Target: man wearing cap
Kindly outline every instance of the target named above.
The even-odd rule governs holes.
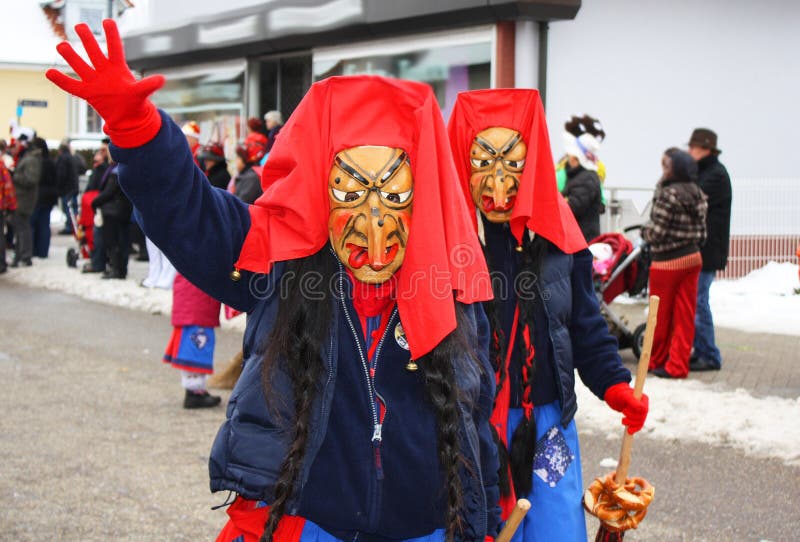
[[[698,164],[698,184],[708,198],[707,231],[706,241],[701,251],[703,264],[699,279],[693,355],[690,359],[690,370],[695,371],[720,370],[722,361],[720,352],[715,343],[713,321],[709,301],[709,290],[717,271],[726,269],[729,246],[732,191],[729,175],[724,165],[719,162],[718,156],[721,152],[717,147],[717,134],[708,128],[698,128],[693,131],[688,146],[688,151]]]

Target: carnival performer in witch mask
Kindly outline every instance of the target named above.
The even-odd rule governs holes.
[[[624,415],[623,422],[632,434],[642,428],[649,407],[646,395],[637,401],[629,384],[632,375],[621,363],[616,343],[601,315],[592,282],[592,256],[565,200],[558,194],[543,108],[537,90],[501,89],[460,93],[447,127],[465,200],[472,206],[471,217],[493,277],[495,299],[484,303],[492,328],[490,355],[496,373],[497,393],[491,421],[504,464],[501,468],[501,503],[505,517],[516,497],[528,497],[533,505],[514,539],[525,541],[585,541],[587,537],[581,499],[583,492],[577,431],[573,417],[577,409],[574,382],[575,368],[585,384],[599,397]]]
[[[164,83],[160,75],[137,81],[127,68],[115,23],[104,20],[109,56],[103,54],[86,24],[75,27],[93,66],[87,64],[64,42],[57,48],[81,79],[77,80],[51,69],[46,75],[61,88],[87,100],[103,118],[119,168],[120,183],[133,203],[143,229],[188,280],[227,305],[248,313],[243,372],[229,400],[227,417],[213,445],[210,460],[211,491],[232,491],[238,496],[229,509],[230,520],[217,540],[423,540],[483,540],[498,533],[497,457],[489,423],[495,384],[488,358],[488,325],[479,302],[491,298],[487,272],[460,193],[443,122],[432,91],[426,85],[365,76],[332,78],[313,85],[283,129],[262,174],[264,194],[251,206],[211,186],[193,160],[180,129],[147,98]]]

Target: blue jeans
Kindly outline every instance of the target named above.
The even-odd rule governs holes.
[[[715,343],[715,338],[713,321],[709,301],[709,295],[710,287],[715,277],[716,271],[702,271],[699,276],[697,295],[697,304],[695,320],[694,356],[704,359],[721,367],[721,354]]]
[[[35,208],[31,217],[32,239],[32,255],[43,259],[48,257],[51,237],[50,220],[50,214],[52,210],[52,206],[37,206]]]

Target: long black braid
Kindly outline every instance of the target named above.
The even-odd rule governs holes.
[[[334,271],[332,259],[326,247],[315,255],[302,259],[290,261],[282,278],[281,292],[287,292],[288,298],[280,301],[276,319],[276,325],[266,346],[262,371],[262,384],[268,401],[276,400],[270,390],[272,371],[279,366],[287,372],[292,383],[295,417],[287,427],[293,427],[292,439],[275,485],[272,503],[260,542],[270,542],[285,511],[287,501],[293,495],[303,462],[314,400],[317,394],[320,376],[323,372],[322,353],[324,343],[329,334],[332,317],[332,304],[326,288]],[[307,280],[312,273],[323,276],[321,281]]]
[[[278,367],[286,371],[292,382],[295,418],[288,421],[292,430],[292,438],[276,484],[270,510],[260,542],[271,542],[281,519],[286,512],[286,504],[295,492],[305,453],[313,404],[319,390],[320,377],[324,370],[321,354],[330,332],[332,317],[331,293],[327,289],[335,272],[335,264],[326,247],[313,256],[289,262],[282,278],[281,291],[288,293],[288,298],[280,302],[276,319],[277,323],[265,348],[262,376],[262,382],[268,401],[278,400],[270,391],[273,370]],[[463,530],[463,490],[458,468],[464,463],[458,436],[461,419],[458,405],[459,393],[456,383],[454,362],[464,359],[465,352],[473,351],[464,331],[464,309],[456,303],[458,326],[435,349],[418,361],[424,375],[426,391],[437,418],[437,443],[441,468],[444,474],[447,505],[444,517],[448,542]],[[322,274],[323,281],[308,281],[304,279],[309,273]]]
[[[473,351],[464,332],[464,307],[456,302],[457,328],[449,335],[431,352],[420,360],[419,365],[423,371],[428,398],[434,408],[437,418],[437,441],[440,466],[444,474],[447,497],[447,506],[445,515],[446,541],[452,542],[457,534],[463,533],[462,509],[463,505],[463,494],[459,468],[466,463],[461,451],[459,439],[459,428],[461,424],[461,417],[458,405],[459,393],[455,379],[456,369],[453,363],[464,359],[464,355]],[[473,355],[468,355],[473,362],[478,363]],[[467,471],[474,471],[468,464]]]
[[[519,339],[526,324],[530,331],[534,329],[534,317],[536,304],[541,302],[536,285],[541,275],[542,265],[550,243],[544,238],[537,235],[532,238],[526,234],[523,239],[519,271],[528,273],[533,280],[518,281],[514,285],[514,293],[519,306],[519,321],[517,335],[514,339],[514,354],[525,364],[528,356],[524,341]],[[516,495],[520,497],[529,494],[532,488],[532,472],[536,441],[536,428],[535,419],[532,414],[529,419],[524,417],[513,433],[507,451],[498,435],[495,435],[501,461],[499,475],[501,495],[509,495],[508,468],[509,465]],[[508,379],[505,370],[506,347],[511,338],[501,341],[500,346],[491,351],[494,361],[501,370],[497,388],[498,395]],[[496,292],[495,300],[485,303],[486,312],[490,319],[494,337],[502,337],[502,327],[498,314],[497,299],[501,293],[510,294],[510,292]],[[535,357],[527,370],[522,372],[520,396],[530,392],[535,372]],[[515,291],[522,287],[525,291]]]

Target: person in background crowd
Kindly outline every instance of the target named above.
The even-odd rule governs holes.
[[[600,147],[600,140],[589,132],[585,132],[577,136],[565,130],[563,136],[565,152],[567,156],[565,166],[566,180],[561,193],[566,199],[584,236],[585,240],[589,242],[600,235],[600,221],[599,217],[605,210],[602,200],[602,191],[600,178],[597,173],[598,169],[598,158],[597,154]]]
[[[92,166],[87,185],[81,200],[82,211],[81,215],[86,217],[85,223],[86,231],[91,231],[93,248],[90,253],[90,261],[83,265],[82,273],[97,273],[105,271],[106,263],[106,254],[103,240],[102,227],[95,218],[95,211],[90,204],[99,193],[107,172],[110,174],[109,168],[107,142],[94,153]],[[85,211],[87,205],[91,213]],[[92,216],[91,222],[87,219]]]
[[[55,162],[50,156],[45,140],[37,137],[32,141],[31,146],[42,148],[42,168],[38,192],[37,203],[31,218],[33,245],[33,255],[39,258],[48,258],[51,235],[50,218],[52,210],[58,203],[58,182]]]
[[[199,124],[194,121],[188,121],[182,125],[182,131],[190,148],[196,164],[200,165],[197,156],[201,149],[200,140],[201,130]]]
[[[5,235],[6,227],[6,223],[17,207],[16,196],[11,174],[4,160],[0,159],[0,274],[7,272],[6,249],[6,240]],[[1,154],[5,150],[3,147],[0,151]],[[4,146],[5,142],[0,140]]]
[[[220,142],[213,141],[204,146],[198,157],[208,179],[212,186],[226,190],[231,179],[224,153],[224,148]]]
[[[109,269],[103,273],[102,278],[107,279],[124,279],[127,275],[128,261],[130,242],[129,236],[132,211],[132,205],[122,190],[118,182],[117,170],[118,166],[112,161],[104,175],[100,188],[100,192],[91,203],[93,210],[100,210],[102,219],[103,242],[109,265]]]
[[[730,227],[732,196],[732,188],[730,178],[726,168],[717,158],[721,152],[717,147],[717,134],[710,129],[698,128],[693,131],[688,145],[689,153],[698,165],[698,184],[708,199],[707,236],[701,251],[703,262],[702,270],[699,278],[695,327],[694,349],[690,362],[690,370],[695,371],[704,371],[719,370],[722,364],[721,354],[715,342],[714,324],[710,304],[710,288],[717,271],[724,270],[727,264],[730,238]]]
[[[261,177],[259,172],[253,168],[256,168],[266,152],[266,146],[260,142],[256,141],[250,142],[237,146],[236,151],[235,166],[238,173],[235,179],[234,195],[246,203],[251,204],[262,194]]]
[[[180,274],[175,274],[172,288],[173,292],[173,299],[171,320],[173,331],[162,360],[181,371],[181,381],[185,392],[183,407],[187,409],[210,408],[220,404],[221,397],[210,394],[207,390],[207,380],[209,375],[213,373],[213,358],[215,347],[215,328],[219,326],[220,302],[201,291]]]
[[[281,112],[276,110],[272,110],[265,113],[264,117],[267,139],[268,137],[266,152],[269,153],[274,145],[275,139],[280,131],[284,123]]]
[[[706,221],[707,205],[705,196],[696,183],[697,167],[690,155],[675,148],[669,148],[662,157],[663,174],[656,187],[652,203],[650,221],[641,229],[642,238],[649,243],[653,259],[649,274],[650,294],[660,296],[658,317],[649,369],[654,375],[665,378],[686,378],[689,372],[689,359],[694,338],[698,280],[702,264],[700,249],[706,237]]]
[[[9,172],[13,171],[15,163],[13,158],[9,152],[8,144],[4,139],[0,138],[0,158]]]
[[[268,138],[265,131],[264,122],[255,117],[250,117],[247,122],[247,135],[245,139],[245,144],[249,144],[251,142],[257,142],[264,145],[266,148],[268,145]]]
[[[15,234],[15,255],[10,267],[27,266],[32,266],[33,244],[33,233],[31,220],[38,198],[39,183],[42,177],[43,163],[43,155],[41,146],[31,146],[29,150],[20,137],[16,165],[13,175],[13,182],[17,198],[17,209],[14,214],[13,223]]]
[[[606,134],[600,121],[587,114],[586,115],[578,116],[573,115],[564,125],[565,131],[576,137],[578,137],[584,133],[588,133],[595,137],[600,145],[605,141]],[[558,191],[562,192],[567,179],[566,167],[568,160],[568,156],[564,155],[559,161],[556,166],[556,175]],[[602,187],[606,177],[606,171],[604,163],[598,159],[597,162],[597,173]],[[601,189],[601,198],[604,205],[606,202],[605,195]]]
[[[62,235],[72,235],[74,232],[70,211],[76,216],[78,211],[77,201],[77,197],[79,189],[79,177],[80,173],[76,165],[75,158],[71,152],[70,147],[68,142],[64,141],[59,145],[57,158],[55,163],[58,195],[61,203],[61,208],[66,218],[64,228],[58,233]]]

